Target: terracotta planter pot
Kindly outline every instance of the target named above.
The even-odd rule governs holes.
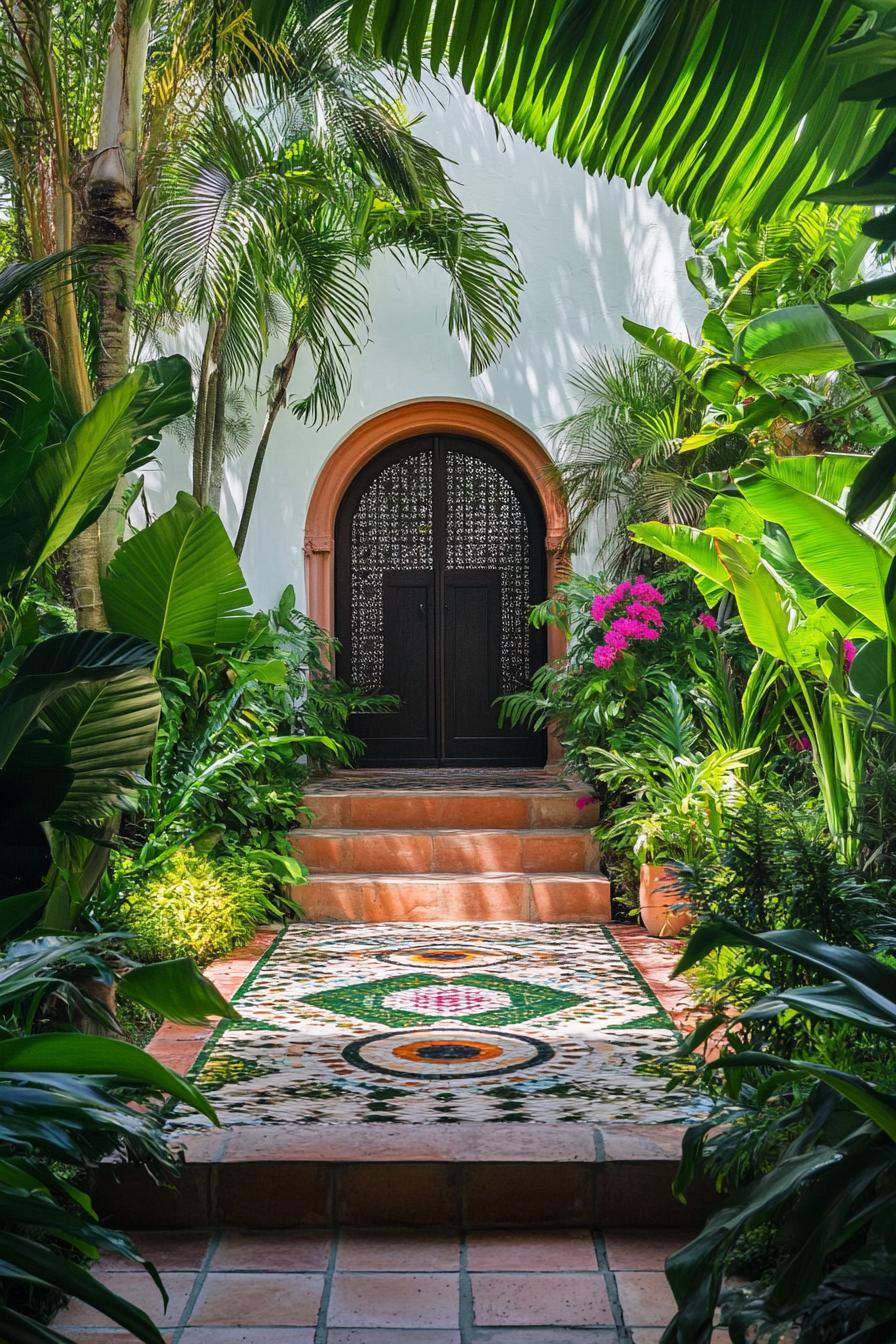
[[[692,922],[692,913],[685,908],[674,910],[670,907],[681,904],[682,898],[679,892],[674,869],[666,865],[643,864],[640,869],[639,899],[642,922],[648,933],[656,937],[674,937]]]

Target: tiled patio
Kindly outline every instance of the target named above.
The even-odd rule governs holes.
[[[294,925],[269,946],[234,996],[242,1019],[220,1024],[205,1042],[192,1072],[215,1106],[226,1131],[248,1126],[440,1124],[461,1123],[680,1124],[696,1114],[690,1094],[670,1092],[658,1062],[673,1049],[679,1037],[665,1006],[610,932],[597,925],[411,924]],[[152,1049],[177,1067],[187,1065],[183,1036],[162,1033]],[[177,1114],[175,1132],[187,1134],[208,1125],[200,1118]]]
[[[166,1315],[149,1276],[113,1260],[98,1272],[151,1314],[172,1344],[656,1344],[675,1306],[661,1269],[665,1257],[683,1242],[681,1232],[470,1232],[466,1236],[422,1230],[414,1233],[363,1231],[143,1235],[137,1240],[161,1271],[171,1301]],[[89,1309],[74,1305],[55,1321],[78,1344],[118,1343],[130,1338],[113,1328],[99,1329]],[[727,1340],[727,1331],[718,1331],[712,1344]]]

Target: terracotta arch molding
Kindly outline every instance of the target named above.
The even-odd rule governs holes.
[[[530,481],[543,508],[546,526],[547,588],[549,596],[569,569],[566,549],[567,513],[563,497],[545,474],[551,459],[542,444],[525,428],[495,409],[475,402],[443,398],[412,401],[383,411],[358,425],[334,448],[317,477],[307,510],[304,547],[307,612],[327,632],[335,634],[335,524],[341,500],[357,473],[382,450],[409,437],[430,433],[450,433],[478,438],[504,453]],[[551,660],[562,656],[566,645],[561,631],[553,626],[547,628],[548,655]],[[549,761],[557,760],[557,748],[553,733],[549,735]]]

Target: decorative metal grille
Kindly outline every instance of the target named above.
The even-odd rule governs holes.
[[[515,492],[509,482],[492,464],[470,454],[449,450],[446,457],[446,568],[497,570],[500,576],[501,648],[499,681],[501,693],[506,694],[528,683],[530,675],[528,614],[530,603],[529,535],[528,522]]]
[[[356,687],[373,692],[382,686],[384,663],[383,572],[391,570],[434,569],[433,526],[433,453],[430,448],[392,463],[376,475],[363,493],[351,525],[351,680]]]
[[[435,456],[432,449],[424,449],[384,467],[370,482],[359,501],[351,524],[351,680],[356,687],[373,692],[382,686],[384,667],[384,576],[387,571],[434,570],[439,560],[450,570],[496,570],[500,577],[501,629],[500,688],[502,695],[528,683],[530,675],[528,611],[530,604],[530,543],[528,521],[511,484],[492,464],[473,455],[449,449],[445,456],[445,555],[437,558],[434,543],[434,482]]]

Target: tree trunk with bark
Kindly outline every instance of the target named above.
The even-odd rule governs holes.
[[[265,419],[259,441],[255,451],[236,539],[234,545],[237,556],[241,557],[244,549],[267,449],[275,420],[286,403],[288,389],[294,370],[300,342],[295,339],[290,345],[283,360],[275,368]]]
[[[98,304],[98,345],[96,367],[96,391],[102,393],[125,375],[130,367],[131,324],[136,278],[136,260],[140,231],[139,206],[139,162],[145,75],[150,29],[150,0],[116,0],[110,35],[96,150],[87,167],[84,196],[83,241],[115,249],[98,255],[91,267],[92,284]],[[98,559],[103,571],[116,550],[118,514],[122,503],[124,482],[119,482],[109,508],[99,521]]]

